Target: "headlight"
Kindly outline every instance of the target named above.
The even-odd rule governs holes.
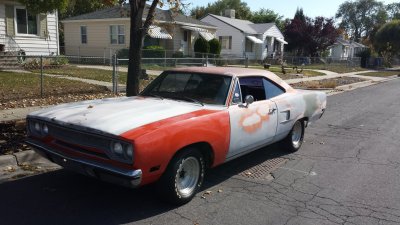
[[[45,135],[47,135],[49,131],[48,128],[48,127],[45,123],[42,128],[42,133]]]
[[[41,127],[39,123],[37,121],[34,125],[34,128],[36,132],[40,132],[41,130],[41,128],[39,127]]]
[[[49,130],[47,125],[45,123],[38,121],[29,121],[29,125],[28,130],[29,128],[29,135],[32,135],[38,137],[44,137],[48,135],[49,134]]]
[[[119,155],[122,155],[123,153],[123,147],[121,143],[117,142],[116,141],[113,145],[113,149],[112,147],[113,152]]]
[[[114,159],[124,162],[131,163],[133,159],[133,145],[129,143],[126,142],[112,141],[110,145],[112,156]]]

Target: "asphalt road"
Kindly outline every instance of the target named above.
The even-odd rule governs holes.
[[[187,205],[176,208],[159,201],[153,191],[152,187],[132,190],[108,184],[63,170],[42,174],[0,184],[0,224],[239,224],[400,224],[400,218],[400,135],[400,79],[328,97],[328,110],[322,119],[306,129],[306,142],[297,154],[289,154],[276,146],[266,148],[209,171],[205,183],[205,188]],[[286,158],[286,163],[279,166],[268,179],[253,179],[244,177],[238,174],[267,160]],[[204,195],[205,191],[213,192]]]

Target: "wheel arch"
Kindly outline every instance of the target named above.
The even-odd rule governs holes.
[[[214,163],[215,156],[214,151],[211,145],[207,142],[197,142],[185,146],[176,151],[174,155],[172,157],[170,161],[174,158],[179,154],[184,151],[186,151],[191,148],[197,149],[202,154],[204,158],[206,163],[206,167],[211,167]]]

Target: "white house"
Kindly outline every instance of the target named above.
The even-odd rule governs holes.
[[[230,55],[240,57],[247,57],[250,59],[263,60],[268,57],[277,58],[283,56],[284,45],[287,44],[282,33],[274,23],[255,24],[250,21],[246,20],[235,19],[235,10],[225,10],[225,16],[221,16],[209,14],[200,20],[206,22],[217,27],[216,35],[219,39],[222,45],[222,49],[221,54],[226,55]]]
[[[116,51],[129,48],[130,30],[130,8],[128,4],[121,6],[117,6],[85,14],[68,18],[62,21],[64,26],[65,40],[65,49],[66,55],[97,56],[108,58]],[[169,10],[165,10],[157,8],[155,15],[155,23],[150,28],[143,43],[144,47],[149,46],[160,46],[164,48],[169,55],[180,51],[184,55],[192,55],[194,51],[194,45],[195,39],[201,36],[208,40],[214,39],[216,27],[196,19]],[[143,17],[144,20],[147,16],[149,6],[146,6]]]
[[[26,55],[56,55],[59,53],[58,34],[58,19],[57,12],[46,14],[44,13],[35,15],[26,10],[26,7],[17,1],[12,1],[0,0],[0,45],[5,48],[0,50],[13,53],[23,50]]]
[[[340,36],[333,45],[328,48],[329,50],[329,55],[330,57],[346,59],[356,57],[357,53],[358,53],[368,48],[368,47],[359,43],[355,42],[351,40],[346,40],[344,37]]]

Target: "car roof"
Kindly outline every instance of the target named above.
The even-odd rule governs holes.
[[[254,76],[264,76],[271,80],[275,83],[279,85],[288,91],[293,89],[292,87],[275,74],[269,71],[260,69],[239,68],[235,67],[184,67],[180,68],[176,68],[168,70],[169,71],[181,72],[196,73],[218,74],[223,75],[235,77]]]

